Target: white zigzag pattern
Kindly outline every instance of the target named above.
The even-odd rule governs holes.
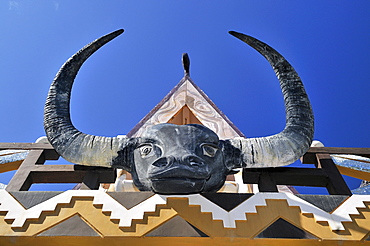
[[[105,192],[93,190],[69,190],[51,198],[26,210],[9,194],[3,190],[0,193],[0,211],[8,211],[4,219],[14,219],[11,227],[16,228],[23,226],[27,219],[38,219],[43,211],[55,211],[57,204],[67,204],[71,202],[72,197],[93,197],[93,205],[103,205],[102,210],[104,212],[111,212],[110,219],[119,219],[119,227],[126,227],[130,226],[133,219],[142,219],[144,215],[144,212],[151,212],[155,210],[157,204],[166,204],[166,200],[162,200],[161,197],[155,195],[141,203],[130,209],[127,209],[110,196],[105,193]]]
[[[286,200],[289,206],[298,206],[302,213],[309,213],[313,214],[316,221],[327,221],[332,230],[345,230],[341,222],[351,221],[350,214],[359,214],[357,208],[365,208],[364,201],[370,201],[370,195],[352,195],[339,207],[332,213],[328,213],[292,194],[286,193],[258,193],[243,202],[229,212],[225,210],[199,194],[189,195],[154,195],[135,206],[130,209],[127,209],[110,196],[102,191],[90,190],[71,190],[62,193],[29,209],[24,209],[6,190],[0,190],[0,212],[7,212],[5,219],[14,220],[11,227],[16,228],[22,227],[27,219],[38,219],[43,211],[54,211],[58,204],[67,204],[71,202],[72,197],[93,197],[93,205],[102,205],[102,212],[111,212],[110,218],[119,220],[119,227],[130,227],[133,219],[143,219],[145,212],[154,212],[158,204],[166,204],[168,198],[177,197],[188,198],[190,205],[199,205],[202,212],[211,212],[213,220],[222,220],[225,228],[236,228],[235,220],[246,220],[245,213],[257,213],[256,206],[266,206],[266,199],[281,200]]]

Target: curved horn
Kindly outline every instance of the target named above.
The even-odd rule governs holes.
[[[246,43],[255,49],[266,58],[275,71],[276,75],[279,79],[284,98],[286,115],[286,126],[284,130],[278,134],[266,137],[245,139],[247,138],[237,138],[229,140],[232,145],[241,151],[241,163],[236,165],[242,167],[269,167],[289,165],[300,158],[309,148],[313,138],[314,130],[314,119],[310,103],[300,78],[292,66],[286,61],[284,57],[275,50],[266,44],[254,38],[237,32],[231,31],[229,33]]]
[[[55,149],[62,157],[71,162],[78,164],[102,166],[111,166],[114,158],[118,156],[117,152],[125,146],[127,139],[114,137],[103,137],[85,134],[77,130],[73,125],[70,118],[70,98],[72,86],[75,78],[82,64],[96,51],[101,47],[124,32],[120,29],[102,37],[92,42],[84,47],[70,58],[60,69],[51,85],[46,102],[44,110],[44,128],[49,141]]]

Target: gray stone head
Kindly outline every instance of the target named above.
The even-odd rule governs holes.
[[[133,138],[125,137],[104,137],[86,134],[79,131],[72,125],[70,117],[70,97],[72,86],[78,71],[84,62],[96,51],[105,44],[121,34],[124,30],[119,30],[100,38],[87,45],[69,59],[62,67],[56,76],[50,88],[45,106],[44,117],[44,127],[49,141],[58,153],[68,161],[78,164],[94,166],[119,167],[129,171],[132,175],[135,185],[142,191],[150,190],[161,194],[185,194],[216,191],[222,187],[228,174],[233,172],[234,168],[263,167],[272,167],[288,165],[300,158],[309,148],[313,138],[314,120],[309,100],[299,77],[291,65],[276,51],[266,44],[252,37],[240,33],[232,32],[229,33],[248,44],[265,57],[273,68],[280,82],[284,98],[286,113],[286,126],[283,131],[275,135],[257,138],[234,138],[220,141],[216,133],[204,126],[195,124],[187,125],[160,124],[147,128],[140,137]],[[185,76],[189,76],[189,61],[186,54],[184,61]]]
[[[132,174],[135,185],[141,190],[152,190],[159,193],[172,193],[174,189],[178,194],[196,193],[204,191],[216,191],[222,186],[229,171],[225,164],[222,148],[217,135],[211,130],[201,125],[194,124],[190,125],[159,124],[151,127],[144,132],[137,142],[137,145],[133,152]]]

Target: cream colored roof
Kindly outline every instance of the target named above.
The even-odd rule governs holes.
[[[144,129],[152,125],[171,122],[178,113],[185,108],[190,110],[193,118],[193,121],[189,116],[189,120],[185,123],[200,123],[214,131],[218,135],[220,139],[226,139],[243,136],[244,137],[243,133],[227,118],[198,86],[194,83],[190,77],[186,74],[184,77],[156,107],[152,110],[126,135],[129,137],[135,137],[140,136]],[[194,121],[194,115],[196,118]]]

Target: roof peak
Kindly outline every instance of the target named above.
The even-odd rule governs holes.
[[[141,134],[147,127],[161,123],[176,123],[180,124],[176,118],[178,116],[187,118],[186,124],[193,123],[201,124],[211,129],[218,135],[220,139],[229,139],[235,137],[245,137],[244,135],[209,98],[192,80],[185,69],[185,75],[175,87],[126,135],[129,137],[136,137],[141,135]]]

